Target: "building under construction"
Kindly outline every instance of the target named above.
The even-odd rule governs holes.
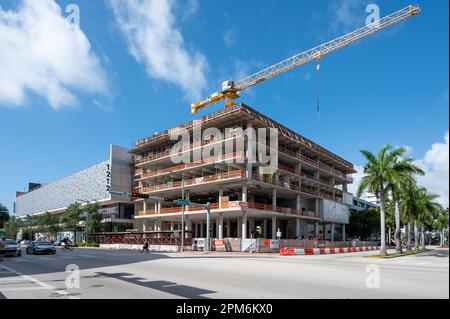
[[[283,238],[345,240],[345,226],[349,220],[349,208],[352,203],[352,195],[347,192],[347,185],[352,182],[351,174],[355,172],[352,164],[329,151],[249,107],[243,104],[238,104],[136,142],[131,152],[134,156],[134,166],[133,191],[166,199],[165,202],[139,198],[135,199],[135,227],[143,232],[154,231],[159,232],[180,230],[183,216],[188,237],[206,238],[206,211],[199,207],[174,205],[170,200],[183,198],[198,203],[211,203],[211,237],[216,239],[231,238]],[[264,128],[278,131],[277,144],[269,147],[277,149],[277,167],[269,174],[260,168],[269,166],[252,158],[254,145],[248,137],[238,136],[248,128],[259,129]],[[173,150],[179,140],[170,139],[173,134],[182,130],[193,136],[196,127],[201,127],[202,131],[215,128],[224,134],[222,141],[205,135],[199,140],[193,138],[176,153],[194,161],[173,163]],[[195,152],[201,152],[213,146],[220,150],[218,154],[195,160]],[[224,146],[225,142],[242,138],[244,149],[234,148],[232,152]],[[231,130],[238,132],[230,137],[225,133]]]

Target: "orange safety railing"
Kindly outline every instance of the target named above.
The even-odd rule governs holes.
[[[311,211],[307,211],[297,210],[297,209],[278,206],[275,207],[271,205],[252,202],[248,202],[246,207],[253,209],[269,211],[275,211],[281,213],[283,213],[300,216],[318,217],[318,213]],[[175,207],[161,208],[159,214],[182,213],[182,208],[180,205]],[[139,216],[158,215],[158,212],[153,210],[147,210],[145,211],[140,211],[136,214]],[[201,207],[193,206],[186,206],[186,211],[192,212],[193,211],[205,211],[205,209]],[[229,202],[230,205],[226,208],[233,207],[240,208],[239,201]],[[219,209],[219,203],[211,203],[211,210]]]
[[[182,170],[199,166],[206,164],[230,160],[236,158],[242,157],[245,154],[242,152],[234,152],[223,155],[211,157],[207,159],[203,160],[196,161],[191,163],[187,163],[162,169],[160,169],[144,173],[143,176],[145,178],[163,174]]]
[[[346,180],[349,182],[352,182],[352,178],[344,174],[324,163],[313,159],[299,153],[300,152],[296,152],[286,149],[285,147],[279,146],[278,149],[281,152],[292,157],[298,158],[299,159],[316,167],[324,170],[330,173]]]
[[[190,179],[184,181],[184,186],[196,185],[201,184],[208,183],[221,180],[235,178],[240,178],[245,177],[245,172],[240,170],[232,170],[232,171],[211,175]],[[182,181],[175,181],[177,182],[172,182],[143,187],[140,188],[142,193],[147,193],[161,190],[178,188],[182,187]]]
[[[214,139],[208,140],[203,140],[192,143],[187,145],[183,145],[183,147],[181,147],[181,150],[177,150],[176,152],[172,152],[172,149],[154,153],[148,156],[137,159],[136,159],[135,163],[140,164],[153,160],[160,158],[165,157],[172,155],[176,155],[186,151],[188,151],[213,143],[222,143],[228,138],[223,138],[225,139],[215,140]],[[241,137],[239,136],[232,136],[229,138],[235,139]]]

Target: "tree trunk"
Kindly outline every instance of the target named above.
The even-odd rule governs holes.
[[[411,251],[412,247],[411,242],[411,227],[412,223],[410,222],[408,222],[408,224],[406,228],[407,232],[406,230],[406,236],[408,236],[406,247],[407,250]]]
[[[421,227],[422,237],[422,249],[426,249],[425,236],[425,230],[424,225],[423,223]]]
[[[414,240],[415,240],[414,244],[414,248],[417,249],[419,248],[419,230],[417,221],[415,221],[414,224]]]
[[[401,233],[400,216],[399,202],[396,199],[395,204],[395,234],[396,252],[398,253],[402,253],[401,237]]]
[[[412,250],[412,246],[411,241],[412,243],[411,232],[412,224],[411,219],[412,221],[411,214],[409,211],[409,219],[407,227],[407,250],[410,251]]]
[[[380,228],[381,232],[380,237],[381,243],[380,252],[380,256],[385,256],[387,255],[385,239],[386,239],[385,222],[385,199],[383,185],[381,185],[380,194]]]
[[[388,227],[388,236],[387,234],[388,238],[388,245],[390,248],[391,242],[391,237],[392,239],[391,232],[391,227]]]
[[[441,234],[441,247],[444,247],[445,243],[445,229],[442,229]]]

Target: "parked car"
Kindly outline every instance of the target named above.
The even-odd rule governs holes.
[[[54,254],[56,253],[56,249],[51,241],[34,241],[30,243],[29,243],[26,249],[26,253],[29,254],[34,254],[45,253]]]
[[[20,257],[21,255],[21,246],[13,240],[7,239],[5,245],[6,245],[5,250],[5,256],[13,256]]]

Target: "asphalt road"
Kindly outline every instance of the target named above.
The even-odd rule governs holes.
[[[206,255],[199,253],[154,253],[143,255],[136,251],[104,250],[79,248],[70,253],[58,249],[56,255],[24,255],[20,257],[9,257],[0,263],[0,298],[129,298],[133,299],[150,298],[258,298],[444,298],[449,299],[449,256],[448,249],[436,249],[430,252],[404,257],[385,260],[361,257],[376,254],[376,252],[315,256],[271,256],[214,254]],[[79,267],[79,289],[73,280],[67,280],[76,278],[77,272],[65,272],[70,264]]]

